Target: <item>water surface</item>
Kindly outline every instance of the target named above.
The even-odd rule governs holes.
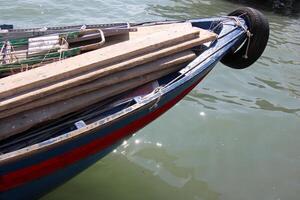
[[[281,199],[296,200],[300,198],[300,57],[300,19],[276,15],[269,11],[264,13],[269,17],[271,29],[270,42],[262,58],[250,68],[243,70],[233,70],[219,63],[205,80],[200,84],[183,100],[163,116],[139,132],[112,153],[70,181],[43,198],[44,200],[65,199],[176,199],[229,200],[277,200]],[[87,1],[79,0],[16,0],[8,1],[0,0],[0,23],[12,23],[19,27],[71,24],[117,22],[131,21],[132,22],[174,18],[178,19],[225,15],[241,5],[223,0],[142,0],[137,1],[113,0],[109,1],[91,0]]]

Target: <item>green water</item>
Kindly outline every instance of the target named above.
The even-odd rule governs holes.
[[[300,200],[300,51],[300,19],[281,16],[268,12],[264,12],[270,20],[271,31],[270,42],[262,58],[250,68],[245,70],[232,70],[219,63],[205,80],[200,84],[183,100],[163,116],[139,132],[112,153],[67,183],[45,196],[42,200],[71,199],[139,199],[148,200],[152,199],[253,200]],[[63,0],[44,0],[8,1],[0,0],[0,23],[12,23],[20,27],[50,25],[155,20],[169,18],[191,18],[218,15],[225,15],[241,5],[223,0],[161,0],[128,1],[122,0],[103,1]]]

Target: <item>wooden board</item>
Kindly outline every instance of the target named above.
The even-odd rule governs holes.
[[[131,40],[144,37],[148,35],[152,34],[155,32],[164,31],[170,29],[181,29],[188,28],[186,29],[192,28],[192,24],[189,22],[183,22],[179,23],[162,24],[158,25],[148,25],[136,27],[137,29],[137,31],[129,33],[129,39]],[[200,33],[203,29],[199,29]],[[205,29],[204,31],[206,31]]]
[[[25,131],[34,126],[49,120],[56,119],[64,115],[84,108],[100,101],[129,90],[139,86],[175,71],[177,71],[184,66],[175,66],[177,67],[170,68],[163,70],[155,72],[119,83],[112,86],[103,88],[99,90],[88,93],[63,101],[58,102],[25,112],[5,118],[0,120],[0,140],[4,139],[22,132]]]
[[[170,67],[178,66],[179,64],[186,63],[192,60],[196,57],[195,53],[189,50],[182,52],[162,58],[158,60],[142,65],[136,67],[129,70],[119,72],[96,80],[83,85],[81,85],[50,95],[45,98],[41,98],[39,99],[14,108],[5,110],[0,113],[0,118],[2,118],[22,112],[28,110],[53,103],[59,101],[63,100],[89,92],[105,87],[119,83],[136,77],[141,76],[157,71],[166,69]]]
[[[17,94],[21,92],[42,86],[46,84],[68,78],[82,72],[85,72],[106,65],[128,59],[135,56],[151,52],[163,47],[176,44],[195,38],[199,36],[199,29],[195,28],[185,28],[181,29],[175,29],[160,31],[135,40],[131,40],[110,46],[63,60],[21,73],[4,78],[0,80],[0,98],[4,98],[8,96]]]
[[[52,84],[50,84],[38,90],[34,90],[11,98],[2,99],[0,102],[0,111],[16,107],[22,105],[40,98],[46,98],[46,96],[50,95],[69,88],[74,87],[81,83],[81,84],[92,81],[99,78],[107,75],[108,70],[113,69],[117,72],[131,68],[166,56],[194,47],[216,38],[216,35],[208,32],[203,32],[202,35],[207,34],[204,38],[198,38],[176,45],[161,49],[132,59],[128,61],[121,62],[117,64],[101,69],[88,73],[81,74],[80,76],[72,78]]]

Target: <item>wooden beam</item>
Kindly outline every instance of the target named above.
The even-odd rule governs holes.
[[[136,66],[173,54],[177,52],[183,51],[207,42],[216,38],[216,35],[208,32],[201,32],[203,37],[198,38],[188,41],[172,46],[155,51],[132,59],[128,61],[121,62],[114,65],[110,66],[88,73],[81,74],[80,76],[72,78],[52,84],[50,84],[42,88],[18,95],[14,97],[10,98],[2,99],[0,102],[0,111],[1,111],[19,106],[41,98],[47,98],[47,96],[69,88],[77,86],[79,83],[83,84],[94,80],[107,75],[110,69],[115,69],[115,72],[120,72],[120,71],[129,69]]]
[[[186,63],[192,60],[196,57],[195,53],[189,50],[181,52],[140,66],[138,66],[129,70],[123,71],[109,75],[86,84],[71,88],[48,96],[22,105],[14,108],[5,110],[0,112],[0,118],[6,117],[28,110],[53,103],[55,102],[64,100],[86,93],[105,87],[129,80],[136,77],[141,76],[157,71],[166,69],[172,67],[180,65],[178,64]]]
[[[157,79],[182,68],[182,65],[174,67],[155,72],[142,76],[137,77],[133,79],[123,82],[88,93],[66,100],[58,102],[25,112],[5,118],[0,120],[0,141],[11,136],[21,133],[38,124],[46,121],[58,118],[68,113],[71,113],[84,108],[89,105],[96,103],[113,96],[132,89]]]
[[[34,88],[42,87],[47,84],[62,80],[93,69],[98,69],[105,65],[120,62],[127,59],[154,51],[160,48],[180,43],[195,38],[199,36],[199,29],[195,28],[184,28],[180,29],[160,31],[135,40],[131,40],[103,48],[50,64],[18,74],[7,77],[0,80],[0,98],[4,98],[8,96],[15,95],[21,92],[25,92]]]

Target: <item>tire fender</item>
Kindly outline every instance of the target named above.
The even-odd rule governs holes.
[[[236,10],[229,14],[229,16],[239,16],[245,20],[247,26],[251,34],[250,38],[248,37],[241,47],[236,51],[232,51],[226,54],[221,60],[222,63],[229,67],[236,69],[243,69],[248,67],[254,63],[261,56],[265,49],[267,45],[269,37],[269,23],[266,17],[259,11],[255,9],[248,7],[243,7],[245,8],[240,8]]]

